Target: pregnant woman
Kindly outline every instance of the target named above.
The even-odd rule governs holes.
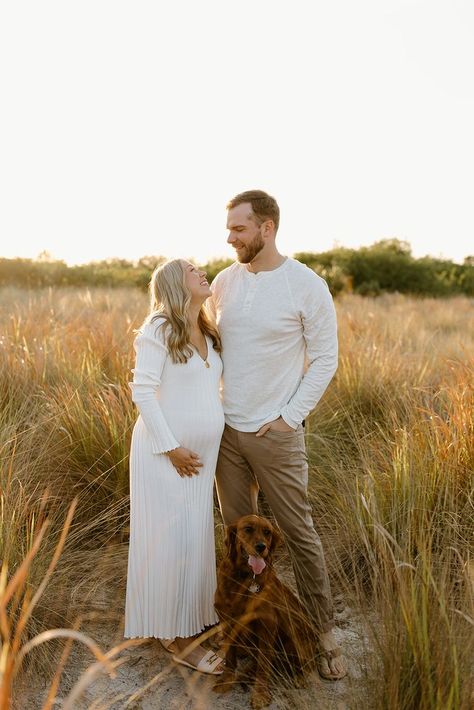
[[[131,525],[125,618],[125,637],[157,637],[177,662],[205,673],[218,674],[222,672],[220,657],[198,645],[190,650],[189,645],[206,626],[217,623],[213,602],[216,585],[213,509],[213,486],[216,463],[224,420],[219,394],[219,383],[222,370],[219,334],[208,318],[203,304],[211,294],[205,273],[187,261],[176,259],[164,263],[154,271],[150,285],[151,302],[149,314],[135,339],[136,361],[131,387],[133,400],[140,414],[133,431],[130,458]]]

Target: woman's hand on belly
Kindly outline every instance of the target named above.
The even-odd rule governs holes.
[[[199,455],[184,447],[179,447],[166,453],[174,467],[175,467],[178,473],[181,477],[198,475],[199,471],[198,469],[203,465],[200,460]]]

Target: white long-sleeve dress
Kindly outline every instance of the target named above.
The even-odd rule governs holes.
[[[196,350],[186,364],[173,364],[166,346],[162,319],[145,325],[135,339],[136,362],[132,384],[132,398],[141,413],[133,430],[130,458],[130,488],[131,522],[125,617],[125,637],[155,637],[167,639],[192,636],[218,621],[213,604],[216,582],[213,510],[213,484],[218,451],[225,420],[218,390],[223,365],[219,354],[213,349],[211,339],[206,336],[209,368]],[[178,446],[189,448],[200,456],[203,465],[198,475],[181,478],[165,453]]]

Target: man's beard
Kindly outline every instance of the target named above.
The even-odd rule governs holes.
[[[250,244],[244,246],[244,247],[241,251],[237,253],[237,258],[240,263],[247,264],[251,262],[260,252],[263,248],[265,244],[263,238],[259,232]]]

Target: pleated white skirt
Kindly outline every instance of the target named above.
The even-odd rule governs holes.
[[[217,393],[212,390],[204,399],[204,409],[200,398],[200,412],[179,406],[179,398],[175,398],[175,407],[162,407],[168,423],[179,442],[199,454],[203,463],[198,476],[181,478],[165,454],[153,454],[150,437],[140,416],[133,431],[130,459],[131,522],[125,617],[125,637],[155,637],[167,639],[192,636],[218,621],[214,608],[214,597],[216,586],[216,572],[213,509],[213,485],[219,445],[224,423],[222,409]],[[200,364],[194,359],[193,366]]]

